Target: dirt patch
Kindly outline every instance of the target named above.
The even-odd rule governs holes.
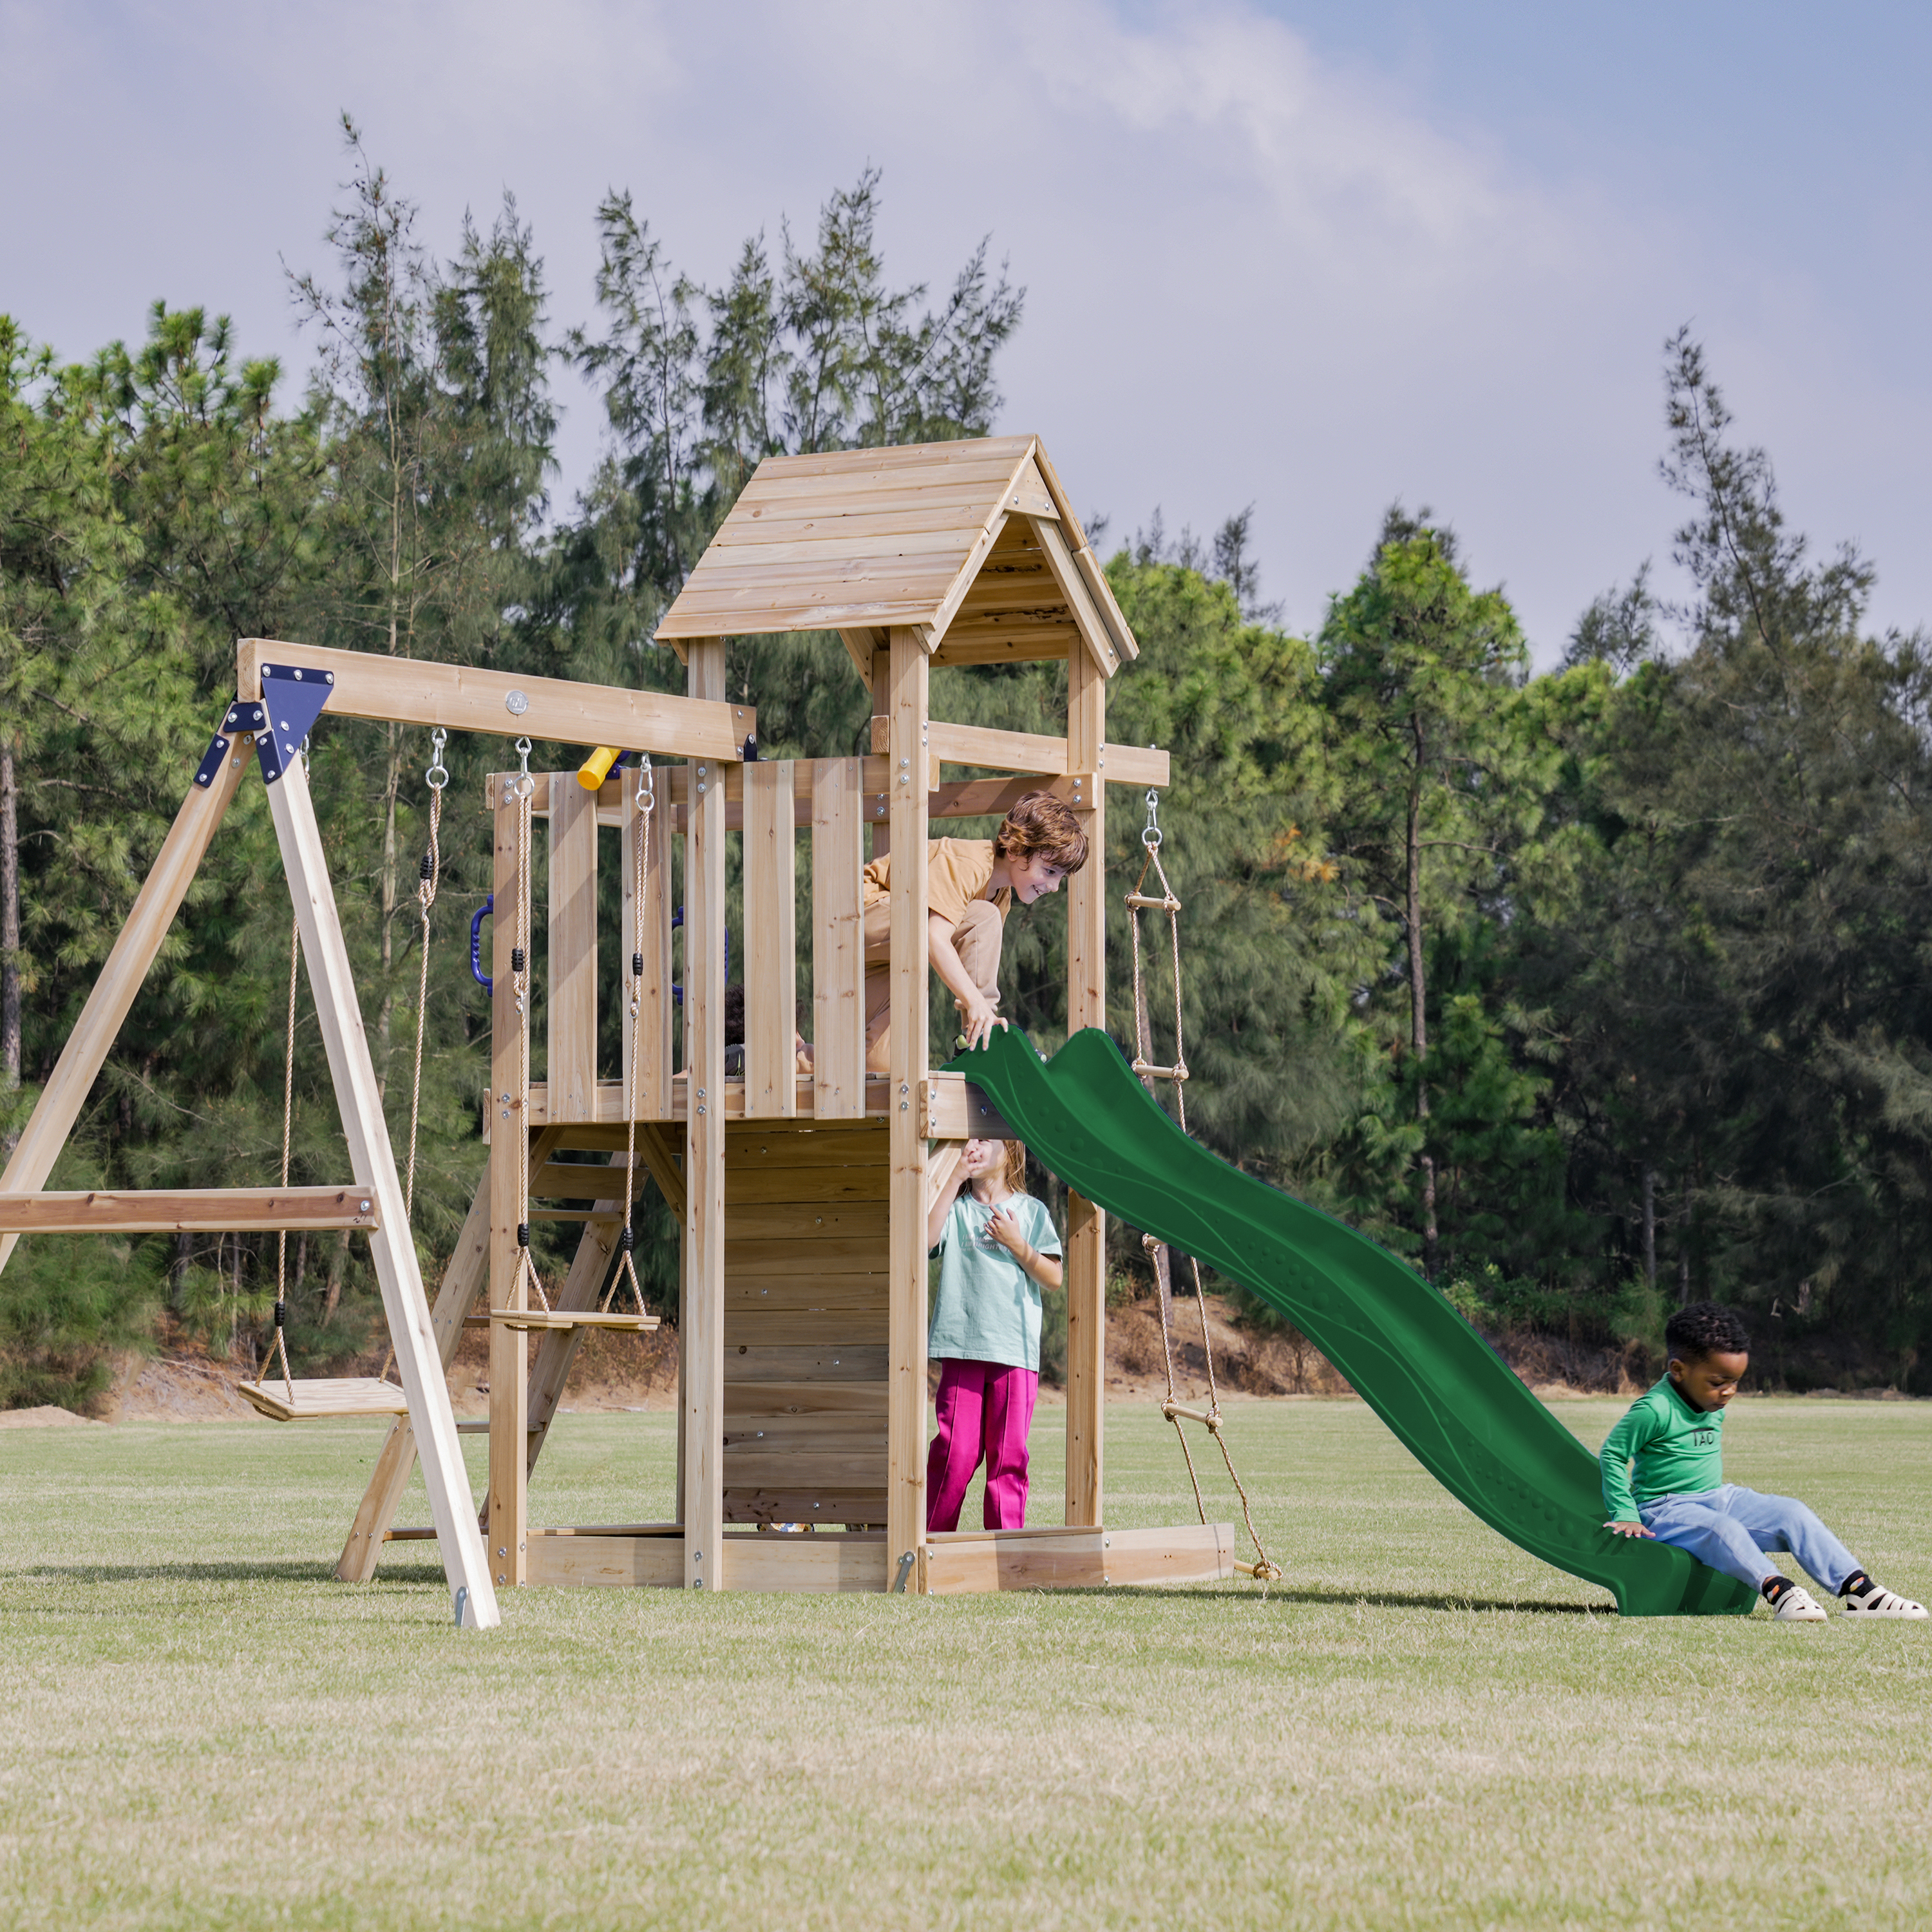
[[[1317,1349],[1294,1330],[1263,1332],[1236,1325],[1234,1309],[1224,1298],[1210,1294],[1200,1302],[1190,1295],[1174,1299],[1172,1320],[1177,1394],[1190,1403],[1204,1400],[1208,1393],[1208,1348],[1211,1346],[1215,1382],[1221,1393],[1262,1396],[1351,1394],[1349,1386]],[[1131,1398],[1160,1398],[1166,1392],[1166,1366],[1157,1303],[1150,1298],[1108,1308],[1106,1328],[1106,1384],[1108,1394]],[[1207,1346],[1202,1338],[1203,1306],[1206,1314]]]
[[[0,1430],[74,1426],[88,1427],[99,1426],[69,1410],[56,1406],[46,1405],[26,1408],[0,1412]]]

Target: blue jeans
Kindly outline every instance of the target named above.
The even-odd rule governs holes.
[[[1638,1505],[1640,1518],[1659,1541],[1686,1550],[1700,1561],[1757,1589],[1773,1570],[1760,1552],[1777,1550],[1791,1552],[1808,1574],[1833,1594],[1860,1567],[1849,1550],[1807,1505],[1796,1499],[1726,1484],[1712,1491],[1670,1495]]]

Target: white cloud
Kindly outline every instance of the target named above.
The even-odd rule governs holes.
[[[545,6],[340,4],[323,13],[212,0],[54,9],[0,0],[0,48],[15,109],[0,131],[0,164],[38,192],[10,198],[0,238],[0,302],[71,354],[138,329],[152,296],[233,310],[246,346],[293,352],[278,262],[324,266],[320,232],[343,168],[334,116],[352,108],[399,188],[424,203],[423,238],[446,249],[466,206],[485,220],[510,186],[548,260],[560,322],[588,314],[594,205],[608,186],[629,186],[682,266],[718,278],[749,231],[808,229],[824,195],[874,160],[885,168],[885,242],[894,272],[943,283],[986,230],[1030,291],[1028,319],[1005,366],[1008,425],[1042,433],[1079,502],[1111,510],[1122,533],[1154,507],[1202,528],[1252,500],[1269,590],[1305,625],[1358,568],[1388,500],[1426,501],[1458,524],[1479,576],[1505,579],[1546,656],[1591,594],[1666,545],[1672,507],[1658,484],[1659,344],[1679,320],[1697,316],[1750,435],[1772,445],[1798,513],[1826,537],[1860,533],[1894,574],[1898,610],[1932,588],[1932,568],[1916,580],[1910,502],[1928,399],[1917,369],[1868,372],[1845,352],[1846,294],[1786,262],[1769,273],[1614,177],[1556,185],[1528,176],[1505,152],[1432,127],[1406,96],[1324,65],[1294,34],[1240,0],[1127,13],[1094,0],[908,6],[864,0],[706,8],[576,0]],[[565,378],[566,484],[581,481],[595,444],[595,404]]]

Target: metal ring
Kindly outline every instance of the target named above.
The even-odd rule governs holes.
[[[442,754],[447,735],[443,728],[437,728],[433,731],[432,748],[432,762],[425,775],[425,782],[431,790],[439,791],[446,788],[449,780],[449,775],[442,762]]]

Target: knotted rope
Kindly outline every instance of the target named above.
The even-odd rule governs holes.
[[[615,1297],[619,1276],[628,1280],[641,1318],[648,1312],[634,1262],[634,1237],[632,1219],[636,1198],[636,1128],[640,1106],[639,1087],[642,1054],[641,983],[644,972],[647,919],[646,896],[650,830],[655,807],[654,773],[647,755],[640,755],[638,786],[634,797],[632,905],[633,908],[633,951],[631,957],[630,1037],[627,1069],[627,1131],[625,1222],[620,1236],[620,1263],[619,1274],[614,1276],[604,1304],[607,1308]]]
[[[515,741],[520,761],[520,775],[512,787],[518,802],[515,923],[512,958],[514,1010],[518,1018],[519,1105],[516,1118],[524,1136],[523,1158],[518,1162],[518,1270],[512,1294],[527,1280],[544,1312],[551,1310],[530,1250],[529,1136],[530,1094],[529,1005],[532,881],[532,804],[536,783],[528,769],[532,743],[526,736]]]

